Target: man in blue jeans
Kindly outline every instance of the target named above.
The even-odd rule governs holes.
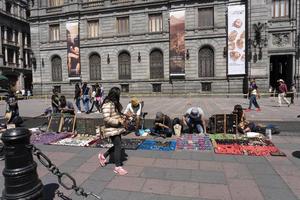
[[[204,117],[204,113],[202,109],[199,107],[193,107],[188,109],[183,117],[183,123],[187,126],[189,127],[189,133],[191,134],[195,131],[198,133],[206,133],[206,129]]]

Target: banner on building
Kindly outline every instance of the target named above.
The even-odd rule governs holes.
[[[246,44],[245,39],[245,5],[232,5],[228,6],[228,16],[227,37],[228,37],[227,41],[228,57],[227,62],[228,69],[227,74],[230,75],[244,75],[245,73],[246,62],[245,47]]]
[[[184,76],[185,74],[185,10],[178,10],[176,11],[171,11],[170,14],[170,76]]]
[[[79,21],[70,21],[66,23],[67,39],[67,60],[68,74],[70,78],[75,77],[73,78],[77,77],[79,78],[81,73],[80,56],[79,36]]]

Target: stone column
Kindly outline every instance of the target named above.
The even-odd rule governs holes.
[[[18,78],[19,86],[19,90],[25,89],[25,85],[24,74],[21,72]]]
[[[19,63],[21,68],[25,67],[23,65],[23,56],[24,48],[22,42],[22,32],[19,32],[18,38],[18,42],[20,47],[19,54],[20,52],[19,57]]]
[[[15,30],[12,30],[12,42],[15,42]]]
[[[4,27],[4,42],[7,43],[7,27]]]
[[[24,46],[27,47],[27,35],[28,34],[24,33]]]
[[[15,66],[16,62],[16,51],[14,51],[13,54],[13,63]]]
[[[6,67],[8,64],[8,56],[7,47],[5,47],[5,57]]]
[[[25,52],[25,59],[24,57],[25,61],[25,66],[28,66],[28,54],[26,50]]]
[[[2,36],[1,25],[0,28],[0,57],[2,57]],[[1,65],[1,64],[0,63],[0,65]]]

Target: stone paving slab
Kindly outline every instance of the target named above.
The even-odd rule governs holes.
[[[104,168],[100,167],[97,158],[97,153],[105,149],[101,149],[61,146],[37,145],[61,170],[69,173],[76,178],[78,185],[84,187],[87,192],[92,191],[103,196],[104,200],[120,199],[133,200],[137,199],[140,200],[146,199],[157,200],[192,200],[196,199],[213,200],[221,199],[228,200],[255,199],[278,200],[285,199],[289,200],[300,199],[300,159],[293,157],[292,153],[300,150],[296,145],[300,140],[293,140],[286,136],[273,136],[273,142],[277,145],[286,144],[288,148],[280,149],[287,154],[287,157],[259,157],[224,155],[219,155],[212,152],[180,151],[169,152],[133,150],[125,151],[129,156],[124,166],[130,173],[125,176],[117,176],[112,170],[114,166],[110,164]],[[38,166],[38,174],[44,185],[48,188],[52,185],[58,184],[57,178],[50,173],[37,160]],[[58,189],[71,199],[75,200],[84,199],[78,196],[72,191],[67,191],[60,187]],[[3,189],[4,180],[2,176],[0,179],[0,189]],[[2,171],[4,167],[4,161],[0,161],[0,170]],[[52,199],[62,200],[56,196]]]

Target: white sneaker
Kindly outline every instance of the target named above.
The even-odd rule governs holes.
[[[82,111],[77,111],[78,114],[82,113],[80,112]]]

